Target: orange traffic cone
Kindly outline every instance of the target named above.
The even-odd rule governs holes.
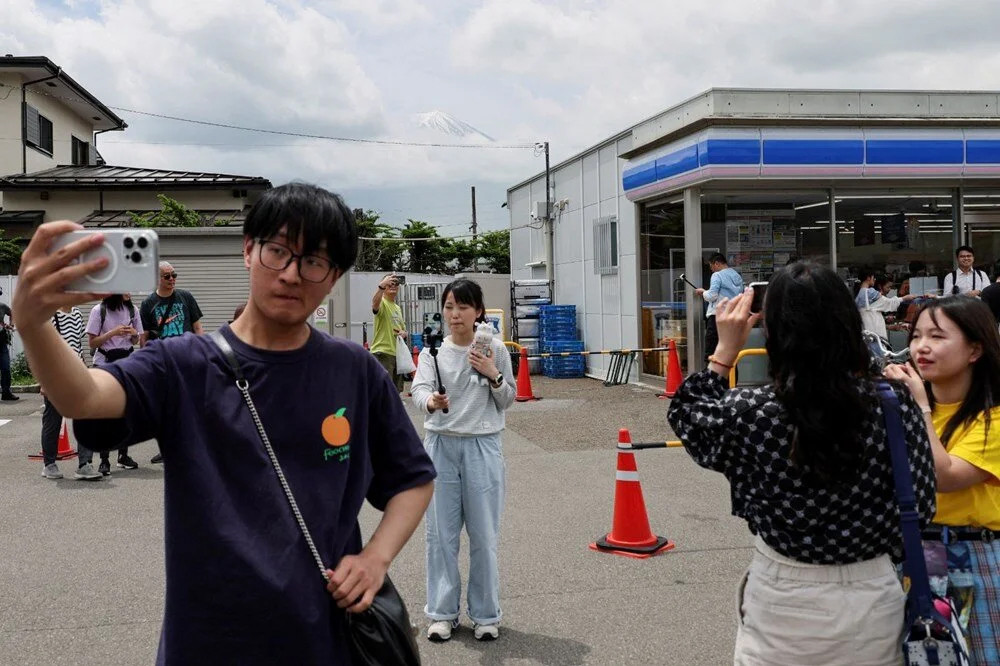
[[[673,398],[682,381],[682,376],[680,364],[674,339],[669,339],[669,345],[667,371],[665,382],[665,392],[656,396],[661,399]]]
[[[523,346],[520,351],[520,358],[517,379],[517,394],[515,400],[519,402],[539,400],[533,394],[532,390],[527,349]]]
[[[68,428],[64,419],[62,426],[62,430],[58,442],[58,447],[56,455],[56,460],[64,460],[74,457],[78,454],[72,447],[68,434]],[[29,459],[37,460],[44,459],[44,453],[40,452],[34,455],[29,455]]]
[[[640,484],[629,432],[626,428],[619,431],[619,437],[612,531],[604,537],[589,545],[592,550],[602,551],[640,559],[644,559],[674,548],[675,544],[667,538],[654,535],[651,531]]]

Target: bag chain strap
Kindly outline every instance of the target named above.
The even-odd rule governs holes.
[[[236,386],[241,392],[248,407],[259,434],[288,501],[295,518],[323,578],[324,582],[328,582],[326,568],[313,540],[270,442],[249,392],[249,384],[246,378],[236,379]]]
[[[234,375],[236,379],[235,384],[243,396],[244,400],[248,407],[256,428],[287,499],[296,521],[325,583],[328,582],[327,570],[317,549],[275,453],[264,428],[257,410],[249,392],[249,383],[243,374],[232,347],[219,330],[209,333],[208,337],[218,346]]]

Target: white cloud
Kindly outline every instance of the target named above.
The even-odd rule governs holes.
[[[984,0],[949,3],[932,0],[816,0],[738,0],[651,2],[640,0],[486,0],[476,4],[437,0],[75,0],[60,12],[56,0],[0,0],[0,45],[18,55],[47,55],[108,105],[233,124],[323,135],[447,142],[455,139],[416,128],[413,115],[438,108],[496,138],[498,143],[551,141],[553,163],[712,86],[854,88],[1000,89],[1000,51],[995,50],[994,26],[1000,24],[1000,3]],[[392,191],[391,206],[404,221],[407,190],[428,219],[436,215],[426,191],[434,191],[441,219],[452,219],[467,210],[469,184],[497,190],[535,174],[543,167],[532,151],[366,146],[207,128],[121,112],[131,126],[124,134],[103,134],[98,144],[108,161],[134,165],[261,175],[278,182],[299,178],[364,194],[354,205],[379,209],[380,191]]]

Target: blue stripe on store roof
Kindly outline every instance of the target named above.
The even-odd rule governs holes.
[[[656,167],[656,180],[661,180],[693,170],[698,168],[698,150],[696,145],[692,145],[685,148],[675,151],[656,159],[655,163]]]
[[[763,163],[771,165],[831,164],[838,165],[860,165],[864,162],[865,149],[863,140],[841,139],[764,139],[763,144]]]
[[[866,163],[872,165],[940,164],[962,164],[964,157],[964,143],[961,139],[951,140],[888,140],[868,139],[866,143]]]
[[[699,163],[702,166],[713,164],[730,165],[760,164],[761,148],[759,139],[709,139],[698,143]]]
[[[1000,140],[973,140],[971,139],[966,141],[966,161],[970,164],[996,164],[1000,163]]]
[[[623,188],[626,190],[637,188],[657,181],[655,161],[650,161],[639,164],[635,167],[623,171]]]

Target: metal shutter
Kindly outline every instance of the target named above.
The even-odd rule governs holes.
[[[178,274],[177,287],[191,292],[201,308],[203,315],[201,321],[203,329],[206,333],[215,330],[232,319],[235,308],[246,301],[249,293],[249,277],[241,255],[201,257],[195,256],[173,256],[168,259]]]
[[[39,146],[41,141],[40,127],[39,122],[39,113],[35,108],[25,103],[24,106],[25,130],[25,138],[27,142],[35,146]]]

